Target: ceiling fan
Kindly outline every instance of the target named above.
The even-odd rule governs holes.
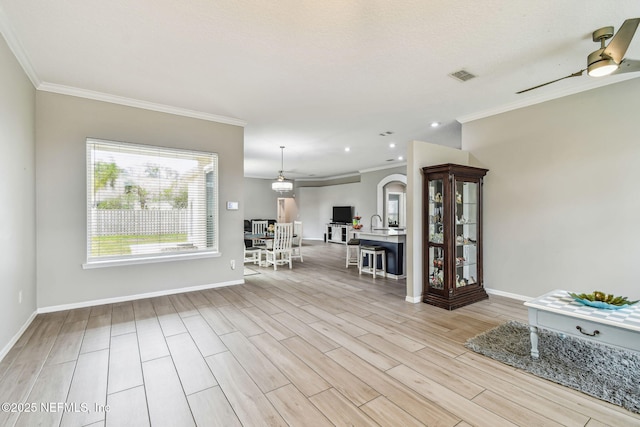
[[[526,92],[569,78],[582,76],[585,70],[589,76],[598,77],[615,74],[640,71],[640,60],[629,59],[624,57],[637,28],[640,22],[640,18],[626,19],[618,31],[614,34],[614,28],[611,26],[601,28],[593,32],[593,42],[600,42],[600,48],[588,55],[587,62],[588,67],[568,75],[515,93],[520,94]],[[605,40],[613,37],[607,46],[605,46]]]

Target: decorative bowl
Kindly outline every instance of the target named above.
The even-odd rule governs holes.
[[[569,294],[575,301],[584,305],[596,308],[603,309],[616,310],[626,308],[638,302],[639,301],[628,301],[626,297],[619,297],[619,303],[615,304],[608,303],[604,301],[598,300],[594,296],[594,294],[600,293],[597,291],[592,294],[588,295],[591,299],[587,298],[586,294],[577,294],[569,292]]]

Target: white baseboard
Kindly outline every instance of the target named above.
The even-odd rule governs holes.
[[[412,303],[418,303],[422,302],[422,296],[418,296],[414,297],[408,295],[405,297],[405,301]]]
[[[155,297],[175,294],[179,293],[196,291],[228,286],[241,284],[245,283],[244,278],[243,279],[231,281],[174,289],[118,297],[87,301],[76,303],[53,306],[43,307],[38,308],[37,313],[39,314],[94,306],[108,304],[123,302]]]
[[[529,301],[533,299],[532,297],[529,297],[517,294],[507,292],[493,289],[485,287],[485,291],[489,294],[506,297],[508,298],[525,301]]]
[[[20,329],[4,347],[0,352],[0,363],[15,344],[25,331],[30,325],[33,321],[38,313],[37,311],[34,311]]]

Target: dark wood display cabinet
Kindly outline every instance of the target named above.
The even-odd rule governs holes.
[[[452,164],[423,167],[423,234],[424,261],[423,276],[424,302],[436,306],[451,310],[488,298],[483,286],[482,255],[482,194],[483,178],[489,170],[474,167]]]

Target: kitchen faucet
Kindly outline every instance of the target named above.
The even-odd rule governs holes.
[[[371,216],[370,223],[370,230],[373,230],[373,219],[374,217],[378,217],[379,218],[381,223],[383,221],[381,216],[377,214],[375,214]]]

